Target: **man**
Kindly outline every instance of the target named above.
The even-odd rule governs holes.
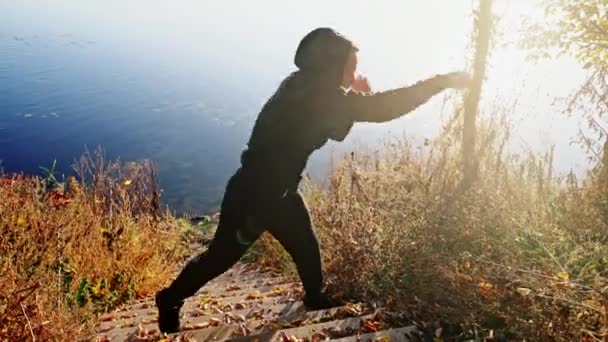
[[[226,271],[240,258],[264,230],[268,230],[285,248],[295,262],[305,291],[304,304],[310,311],[331,307],[331,303],[322,291],[322,273],[319,247],[306,206],[297,189],[309,156],[329,140],[342,141],[355,122],[387,122],[413,110],[436,94],[447,88],[465,88],[470,81],[467,73],[453,73],[435,76],[409,87],[371,94],[367,79],[355,76],[358,49],[347,39],[330,28],[318,28],[303,37],[296,51],[295,64],[299,69],[286,78],[275,93],[264,106],[256,121],[248,146],[241,156],[241,166],[229,181],[221,207],[220,220],[214,239],[207,250],[190,261],[171,285],[157,294],[156,301],[159,312],[160,331],[169,333],[179,331],[179,311],[184,301],[209,281]]]

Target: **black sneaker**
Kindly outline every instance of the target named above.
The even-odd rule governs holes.
[[[305,295],[303,302],[306,309],[311,311],[327,309],[339,306],[341,305],[339,303],[335,303],[331,300],[323,293],[319,293],[315,295]]]
[[[159,314],[158,321],[159,329],[162,333],[166,333],[168,334],[177,332],[180,330],[179,317],[179,311],[184,302],[172,303],[169,299],[170,297],[167,289],[163,289],[156,294],[155,299],[156,305],[158,309]]]

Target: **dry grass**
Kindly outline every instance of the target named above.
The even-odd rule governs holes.
[[[53,183],[36,177],[12,176],[5,175],[0,180],[0,271],[2,278],[0,285],[0,341],[36,340],[40,341],[73,340],[90,334],[95,315],[133,298],[148,295],[164,284],[182,256],[183,250],[180,233],[173,216],[158,209],[159,191],[154,167],[148,163],[105,163],[101,151],[92,154],[86,153],[75,166],[83,182],[70,178],[64,188],[50,190]]]
[[[462,187],[459,135],[459,127],[448,124],[443,134],[422,150],[405,141],[388,142],[379,153],[354,154],[344,159],[332,172],[329,187],[322,188],[306,184],[304,188],[321,242],[328,284],[333,293],[344,297],[374,301],[411,314],[410,320],[433,330],[443,325],[443,340],[458,340],[475,337],[501,334],[508,339],[548,340],[552,341],[601,340],[607,331],[608,277],[608,173],[595,170],[581,182],[572,175],[559,178],[552,175],[552,150],[542,156],[509,154],[504,151],[510,131],[504,115],[497,115],[498,119],[479,127],[479,147],[476,153],[478,175],[471,188]],[[272,243],[272,258],[277,258],[277,247]]]

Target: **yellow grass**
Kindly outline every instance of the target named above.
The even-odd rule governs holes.
[[[161,212],[158,205],[158,189],[154,168],[148,163],[105,163],[101,151],[91,155],[86,153],[77,165],[80,173],[86,180],[86,184],[69,178],[66,191],[49,190],[46,183],[38,177],[6,176],[0,178],[0,318],[0,341],[32,340],[35,336],[37,341],[74,340],[78,337],[87,337],[92,331],[95,315],[133,298],[148,295],[166,283],[183,254],[180,233],[171,214]]]

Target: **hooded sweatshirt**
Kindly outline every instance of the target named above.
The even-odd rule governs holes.
[[[439,75],[410,86],[377,93],[362,93],[345,89],[340,85],[345,65],[352,50],[357,50],[352,42],[330,28],[319,28],[311,32],[303,38],[297,49],[294,61],[298,69],[283,81],[276,92],[263,107],[255,123],[251,137],[241,157],[242,166],[241,170],[248,175],[251,193],[263,194],[266,199],[279,198],[289,191],[296,190],[309,157],[315,150],[321,147],[330,139],[342,142],[355,122],[384,122],[392,120],[413,110],[444,89],[445,83]]]

